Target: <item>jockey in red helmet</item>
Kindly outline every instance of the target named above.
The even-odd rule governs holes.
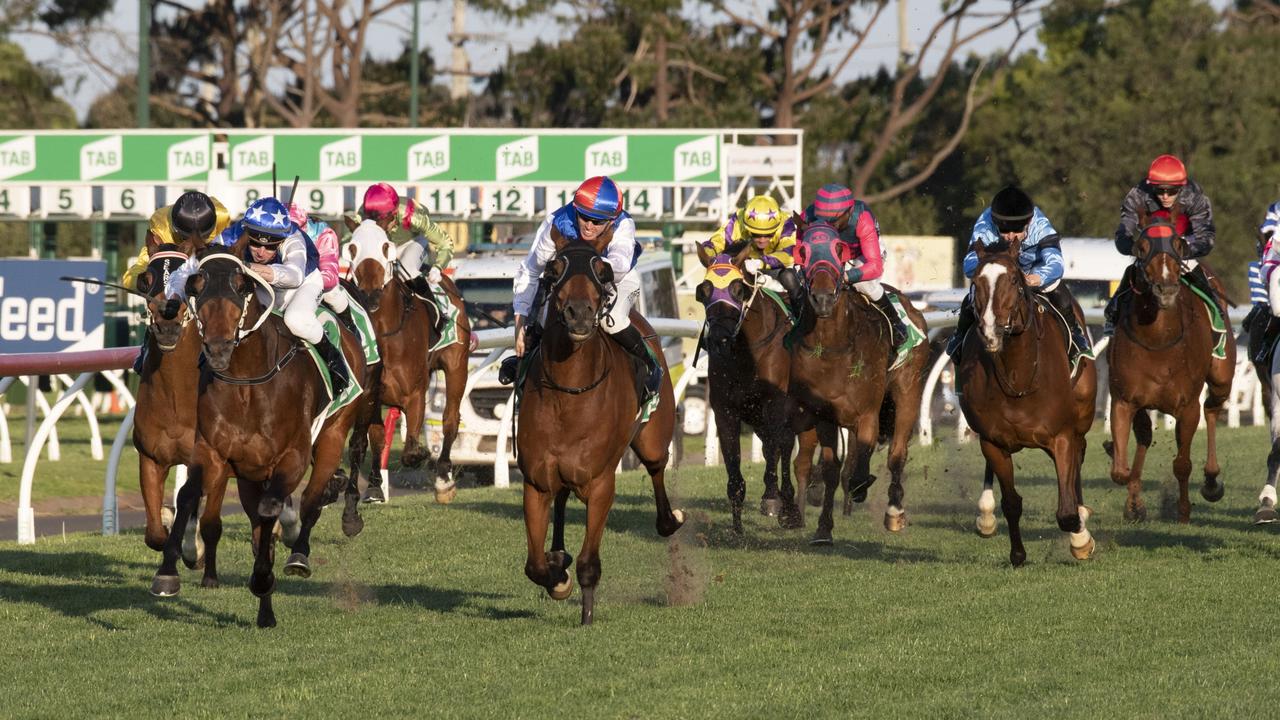
[[[635,222],[623,207],[623,197],[615,182],[606,175],[588,178],[577,188],[572,201],[549,214],[537,231],[529,254],[515,274],[513,307],[516,318],[515,355],[522,357],[526,351],[526,319],[541,309],[533,307],[540,279],[547,263],[555,257],[556,249],[551,234],[553,226],[565,239],[594,241],[611,228],[612,236],[604,252],[604,258],[613,267],[612,304],[601,326],[624,349],[642,361],[646,369],[645,388],[650,397],[658,392],[662,376],[662,366],[651,353],[640,331],[630,323],[629,315],[632,305],[640,298],[640,275],[634,271],[641,249],[636,239]],[[501,374],[504,380],[515,378],[514,366],[508,363]]]
[[[1122,205],[1120,226],[1116,229],[1115,244],[1118,252],[1131,256],[1134,243],[1140,231],[1139,216],[1144,214],[1151,217],[1162,209],[1169,218],[1185,218],[1190,228],[1184,235],[1188,248],[1187,265],[1190,269],[1182,277],[1217,302],[1225,315],[1225,309],[1205,273],[1195,259],[1209,255],[1213,248],[1216,236],[1211,203],[1198,184],[1190,180],[1184,164],[1175,156],[1166,154],[1158,157],[1151,163],[1146,177],[1128,192]],[[1110,335],[1114,326],[1118,298],[1129,286],[1131,265],[1117,292],[1110,300],[1104,312],[1106,319],[1105,334]]]

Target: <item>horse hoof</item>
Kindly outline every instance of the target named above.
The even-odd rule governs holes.
[[[1086,544],[1078,547],[1073,545],[1071,548],[1071,553],[1076,560],[1086,560],[1091,558],[1096,548],[1096,544],[1094,538],[1090,536]]]
[[[361,498],[361,502],[367,504],[381,504],[386,502],[386,497],[380,484],[375,483],[369,485],[364,494]]]
[[[1130,507],[1126,505],[1124,512],[1124,517],[1126,521],[1133,523],[1141,523],[1146,521],[1147,517],[1147,511],[1145,506]]]
[[[568,598],[572,594],[573,586],[573,582],[571,577],[566,577],[565,581],[547,590],[550,597],[555,600],[562,601]]]
[[[819,528],[811,539],[809,544],[812,546],[829,546],[833,545],[833,539],[831,529]]]
[[[261,612],[260,610],[257,620],[257,627],[262,629],[275,627],[277,623],[273,612]]]
[[[744,534],[744,530],[740,517],[734,517],[732,524],[732,531],[735,535],[740,536]]]
[[[254,577],[250,577],[249,588],[254,596],[260,598],[271,595],[274,591],[276,586],[276,579],[273,573],[268,573],[265,577],[265,579],[260,581]]]
[[[1010,554],[1010,562],[1013,567],[1020,567],[1025,564],[1026,556],[1025,550],[1013,550]]]
[[[161,507],[161,523],[166,530],[171,530],[175,517],[175,513],[173,509],[167,506]]]
[[[977,517],[976,524],[976,530],[979,536],[985,538],[989,538],[994,537],[997,533],[997,521],[994,514],[987,515],[981,514]]]
[[[154,597],[170,597],[178,595],[180,591],[181,583],[180,578],[175,575],[156,575],[153,580],[150,592]]]
[[[220,582],[217,577],[213,577],[205,576],[201,582],[201,587],[207,589],[216,589],[220,587]]]
[[[905,511],[899,511],[898,513],[886,512],[884,519],[884,525],[887,530],[894,533],[898,533],[905,529],[908,523]]]
[[[1225,485],[1216,479],[1206,479],[1200,490],[1202,497],[1209,502],[1217,502],[1222,499],[1225,493]]]
[[[293,553],[288,559],[284,566],[284,574],[297,577],[305,579],[310,577],[312,573],[307,556],[297,553]]]
[[[1255,525],[1269,524],[1277,522],[1280,519],[1274,506],[1262,505],[1255,513],[1253,521]]]
[[[662,537],[669,537],[679,530],[685,522],[686,517],[684,512],[679,509],[671,510],[670,520],[665,521],[660,515],[656,523],[656,527],[658,534]]]
[[[768,498],[761,501],[760,511],[763,516],[770,517],[778,517],[782,508],[782,501],[778,498]]]
[[[456,498],[457,492],[456,482],[450,481],[442,486],[438,481],[435,490],[435,503],[443,505],[448,505]]]
[[[342,529],[345,536],[349,538],[354,537],[362,531],[364,524],[362,517],[357,514],[349,517],[344,514],[342,521]]]

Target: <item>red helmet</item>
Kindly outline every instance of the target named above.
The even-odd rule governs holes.
[[[1149,184],[1155,186],[1169,185],[1176,186],[1185,185],[1187,181],[1187,174],[1185,166],[1176,156],[1165,154],[1156,158],[1150,166],[1147,178]]]

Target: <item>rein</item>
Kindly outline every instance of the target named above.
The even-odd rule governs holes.
[[[536,352],[542,356],[541,370],[542,386],[571,395],[580,395],[597,387],[607,378],[610,372],[610,363],[606,362],[602,363],[604,368],[600,376],[588,385],[579,387],[569,387],[558,384],[551,376],[549,363],[542,353],[543,344],[539,344]]]

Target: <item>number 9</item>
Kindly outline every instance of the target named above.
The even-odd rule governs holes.
[[[309,195],[312,211],[318,211],[323,210],[325,198],[324,193],[320,188],[315,188],[310,191]]]

